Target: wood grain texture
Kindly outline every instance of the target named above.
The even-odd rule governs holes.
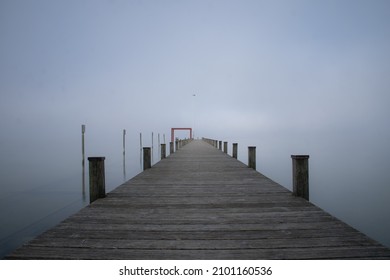
[[[151,168],[138,175],[108,194],[106,198],[97,200],[77,213],[9,255],[8,259],[390,259],[390,250],[376,242],[302,198],[292,196],[291,192],[254,170],[203,141],[193,141]]]

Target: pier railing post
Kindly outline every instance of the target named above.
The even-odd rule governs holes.
[[[256,148],[255,146],[251,146],[249,147],[248,148],[248,167],[250,168],[254,168],[252,169],[256,170]]]
[[[151,168],[151,147],[144,147],[143,150],[143,170],[145,170]]]
[[[233,146],[232,157],[236,159],[238,158],[238,143],[233,143]]]
[[[228,151],[228,142],[224,142],[224,153],[226,153],[227,155]]]
[[[174,152],[174,143],[172,142],[170,142],[170,154],[173,154]]]
[[[89,163],[89,172],[90,194],[90,203],[91,203],[99,198],[104,198],[106,194],[105,191],[105,170],[104,163],[105,157],[88,157]]]
[[[309,178],[308,163],[309,155],[291,155],[292,160],[293,180],[293,195],[304,198],[304,199],[309,200]]]
[[[161,159],[165,159],[166,157],[166,144],[161,144]]]

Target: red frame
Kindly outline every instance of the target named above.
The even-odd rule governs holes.
[[[192,139],[192,128],[171,128],[171,142],[174,142],[174,131],[177,130],[189,130],[190,132],[190,139]]]

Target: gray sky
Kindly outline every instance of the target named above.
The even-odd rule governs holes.
[[[0,33],[2,43],[0,47],[0,85],[2,122],[11,123],[19,119],[39,122],[48,118],[53,122],[92,122],[102,118],[106,123],[121,126],[131,120],[137,123],[142,112],[150,114],[144,118],[145,125],[158,126],[187,126],[194,121],[188,109],[195,108],[197,115],[195,121],[200,133],[206,135],[219,126],[223,132],[229,129],[241,131],[276,129],[324,129],[356,126],[384,124],[389,103],[389,39],[390,5],[388,1],[72,1],[4,1],[0,3]]]
[[[0,0],[0,137],[1,167],[19,167],[26,157],[43,160],[68,144],[79,145],[80,125],[86,123],[91,153],[101,151],[112,140],[121,148],[120,137],[111,140],[110,136],[125,127],[136,138],[140,131],[168,133],[170,127],[195,127],[196,135],[257,145],[265,163],[259,165],[272,177],[285,185],[289,184],[289,178],[278,174],[291,174],[290,154],[307,153],[311,155],[314,193],[324,198],[323,189],[340,189],[336,183],[376,189],[378,195],[371,200],[372,207],[387,204],[390,198],[389,185],[390,131],[388,123],[390,116],[390,1],[337,0],[321,1],[312,0],[260,1],[241,0],[207,1],[83,1],[34,1]]]

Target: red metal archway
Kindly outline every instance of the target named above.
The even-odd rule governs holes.
[[[192,128],[171,128],[171,142],[174,142],[174,131],[177,130],[189,130],[190,134],[190,139],[192,139]]]

